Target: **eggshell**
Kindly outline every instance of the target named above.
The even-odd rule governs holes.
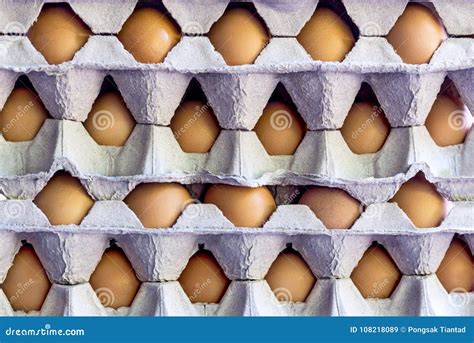
[[[351,275],[352,280],[364,298],[376,298],[380,299],[389,298],[390,296],[397,286],[401,278],[401,273],[389,254],[382,245],[375,244],[370,247],[363,255],[357,266],[356,266]]]
[[[341,189],[325,187],[314,187],[306,190],[299,202],[301,204],[306,205],[315,213],[316,217],[320,219],[327,229],[349,229],[361,214],[361,206],[360,202]]]
[[[259,19],[248,10],[241,8],[235,8],[226,11],[222,17],[212,26],[208,34],[208,37],[214,47],[223,57],[228,66],[248,64],[254,63],[257,57],[268,43],[270,38],[266,29]]]
[[[186,101],[178,107],[171,121],[170,126],[177,141],[184,152],[191,153],[205,153],[209,152],[220,132],[220,127],[211,107],[207,104],[201,101]]]
[[[277,299],[280,301],[295,302],[304,302],[314,286],[316,279],[312,273],[308,266],[299,253],[292,250],[284,250],[276,259],[271,266],[265,278]]]
[[[32,44],[44,57],[49,64],[59,64],[73,59],[76,52],[82,48],[89,38],[92,33],[85,23],[73,12],[69,6],[61,5],[45,5],[36,21],[30,29],[27,34]]]
[[[2,130],[3,137],[8,141],[16,142],[32,140],[36,135],[49,115],[43,104],[36,94],[30,90],[24,87],[19,87],[14,89],[8,98],[0,114],[0,126]]]
[[[150,228],[156,228],[171,227],[180,215],[187,204],[191,203],[193,199],[185,187],[176,183],[144,183],[136,186],[134,190],[128,194],[124,201],[137,216],[145,227]]]
[[[236,227],[261,227],[276,209],[276,204],[270,191],[265,187],[259,187],[253,188],[219,184],[215,184],[208,189],[203,202],[214,204],[223,212],[224,216],[232,222]]]
[[[387,35],[387,40],[393,47],[404,63],[413,64],[419,64],[428,63],[433,55],[447,35],[442,24],[430,9],[422,5],[418,4],[410,3],[402,14],[397,20],[395,24]]]
[[[13,260],[13,263],[8,272],[6,278],[1,287],[12,307],[16,311],[39,311],[49,291],[51,284],[40,261],[31,245],[23,245]]]
[[[86,129],[94,140],[100,145],[123,146],[132,132],[135,126],[135,121],[120,94],[116,92],[108,92],[99,96],[94,103],[86,121],[83,123]]]
[[[416,174],[418,175],[404,183],[390,201],[391,202],[395,202],[406,214],[416,227],[421,228],[427,228],[439,226],[446,216],[448,211],[448,201],[438,193],[436,187],[427,181],[422,174]]]
[[[95,270],[91,276],[89,281],[96,294],[103,306],[107,307],[116,308],[130,306],[137,293],[140,286],[140,282],[136,276],[133,268],[122,249],[114,247],[106,250]]]
[[[64,172],[58,172],[49,180],[47,184],[38,194],[34,200],[35,205],[46,215],[52,225],[57,225],[80,224],[91,208],[95,204],[93,200],[82,186],[79,180]]]
[[[134,57],[138,62],[145,63],[161,63],[165,58],[168,53],[181,39],[181,34],[179,29],[172,20],[171,20],[163,13],[153,8],[147,7],[143,7],[135,10],[125,23],[117,36],[124,46]]]
[[[472,116],[468,109],[459,97],[444,95],[439,95],[435,101],[425,122],[425,125],[435,143],[440,146],[446,146],[459,144],[463,143],[472,125]]]
[[[265,148],[269,155],[293,155],[303,138],[306,132],[306,125],[294,108],[282,102],[270,102],[264,109],[262,115],[255,126],[254,130]]]
[[[390,132],[390,125],[387,120],[382,109],[374,103],[366,102],[355,102],[352,106],[348,114],[340,131],[351,151],[357,154],[363,154],[374,153],[380,150],[384,144]]]
[[[436,273],[441,283],[448,292],[467,292],[474,291],[472,288],[472,283],[474,279],[473,258],[466,243],[455,237],[451,243]]]
[[[226,276],[211,252],[204,250],[200,250],[190,258],[187,265],[181,274],[178,280],[182,287],[192,303],[219,303],[219,302],[225,293],[231,281]]]
[[[305,49],[314,60],[327,61],[342,61],[355,44],[355,39],[350,28],[337,13],[330,9],[326,8],[318,8],[297,36],[298,41]]]

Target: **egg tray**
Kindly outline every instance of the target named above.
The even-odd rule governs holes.
[[[0,36],[0,79],[3,86],[0,90],[0,108],[4,104],[20,75],[26,73],[52,117],[81,121],[85,120],[106,76],[111,76],[137,122],[147,124],[168,125],[193,77],[199,82],[222,127],[228,129],[252,129],[279,83],[285,87],[310,130],[340,128],[364,81],[371,86],[392,127],[419,125],[423,124],[446,76],[452,80],[466,105],[474,114],[474,38],[450,38],[442,44],[429,65],[408,65],[395,62],[384,63],[388,48],[399,59],[384,38],[370,37],[361,38],[343,63],[314,62],[293,38],[276,37],[264,50],[254,65],[231,67],[224,66],[222,57],[214,51],[206,37],[185,37],[168,55],[164,63],[154,65],[138,64],[114,36],[93,36],[76,55],[72,62],[51,66],[46,65],[44,59],[32,46],[27,38],[21,37],[12,41],[10,36]],[[217,59],[222,66],[217,68],[210,67]],[[381,41],[386,48],[375,48]]]
[[[4,293],[0,289],[0,316],[7,316],[125,316],[402,316],[473,316],[474,293],[447,293],[435,275],[426,276],[403,276],[397,288],[389,299],[364,299],[350,278],[336,279],[319,279],[304,303],[279,302],[275,296],[281,297],[286,294],[274,294],[265,280],[239,281],[233,280],[219,304],[192,304],[177,281],[143,283],[131,306],[115,309],[103,306],[99,300],[106,302],[113,298],[106,290],[95,293],[89,283],[70,285],[53,284],[43,305],[41,311],[30,312],[14,311]]]
[[[373,214],[358,221],[349,231],[325,229],[306,206],[281,206],[263,228],[234,228],[213,205],[190,205],[172,229],[144,229],[125,226],[126,210],[110,205],[108,210],[94,208],[81,226],[66,226],[50,227],[33,214],[35,210],[24,205],[31,218],[29,223],[17,221],[17,225],[2,226],[0,230],[2,255],[0,261],[0,281],[4,278],[23,239],[32,244],[50,279],[54,283],[40,313],[28,313],[47,315],[473,315],[474,293],[448,294],[434,274],[438,267],[455,234],[468,243],[470,250],[474,252],[474,231],[455,221],[454,209],[440,228],[415,229],[395,204],[379,205],[376,211],[384,220],[384,226],[380,229],[380,219]],[[98,298],[112,296],[104,290],[95,295],[87,281],[111,240],[123,249],[132,264],[139,279],[144,282],[130,309],[111,310],[101,306]],[[211,251],[232,283],[219,305],[207,304],[191,305],[177,280],[188,260],[200,246]],[[374,240],[384,245],[404,276],[389,300],[363,299],[350,278],[351,271]],[[279,304],[263,279],[274,260],[289,244],[300,253],[318,280],[305,303]],[[20,312],[13,313],[4,294],[0,291],[0,315],[25,315]],[[106,218],[122,218],[122,227],[115,227]],[[472,221],[472,203],[465,206],[471,214],[464,213],[466,221]],[[285,290],[281,290],[282,294],[275,295],[285,298]]]
[[[18,197],[18,189],[10,190],[17,184],[24,185],[26,179],[33,183],[27,188],[37,192],[39,184],[35,179],[46,179],[56,167],[65,166],[84,180],[91,179],[102,183],[114,176],[126,186],[126,180],[141,179],[157,181],[175,181],[183,183],[195,183],[218,182],[222,179],[247,186],[289,184],[297,185],[327,182],[348,181],[349,185],[354,182],[396,183],[402,177],[421,169],[431,176],[434,182],[453,181],[464,187],[467,182],[474,180],[474,132],[470,131],[464,144],[445,147],[437,146],[424,126],[403,128],[393,128],[384,146],[378,153],[361,155],[352,153],[339,131],[308,131],[293,156],[269,156],[255,132],[227,130],[221,132],[209,153],[186,153],[182,151],[170,128],[137,124],[124,147],[101,146],[94,141],[81,123],[72,121],[47,119],[35,138],[28,142],[8,142],[0,135],[0,154],[4,160],[0,167],[0,188],[6,196]],[[466,187],[463,194],[470,195],[471,188]]]

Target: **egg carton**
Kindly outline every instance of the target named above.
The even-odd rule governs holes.
[[[7,316],[137,316],[402,316],[473,316],[474,293],[447,293],[435,275],[423,276],[403,276],[395,291],[389,299],[364,299],[350,278],[340,279],[319,279],[304,303],[279,302],[265,280],[239,281],[232,281],[219,304],[192,304],[177,281],[161,282],[143,282],[131,306],[114,309],[101,304],[99,297],[103,300],[106,294],[95,293],[89,283],[70,285],[53,284],[40,311],[25,312],[13,310],[4,293],[0,289],[0,315]]]
[[[292,184],[307,184],[309,180],[320,182],[335,179],[358,181],[370,178],[382,179],[386,182],[393,181],[397,175],[408,173],[411,169],[423,166],[436,180],[450,178],[462,177],[462,183],[474,179],[474,133],[470,131],[464,144],[445,147],[437,146],[424,126],[392,129],[384,146],[378,153],[359,155],[351,152],[340,131],[308,131],[294,155],[280,156],[269,156],[255,132],[226,130],[221,132],[209,153],[186,153],[182,151],[170,128],[137,124],[123,148],[98,145],[80,122],[47,119],[35,138],[27,142],[8,142],[0,135],[0,152],[5,161],[0,167],[0,177],[9,177],[49,173],[59,163],[66,164],[81,177],[138,176],[156,181],[199,182],[217,182],[223,178],[231,178],[244,185],[254,186],[260,184],[274,185],[283,183]]]
[[[317,277],[348,277],[362,255],[375,239],[386,247],[403,273],[407,275],[435,273],[454,234],[465,235],[472,248],[474,229],[471,224],[474,219],[474,202],[452,202],[450,212],[438,228],[416,229],[402,210],[394,203],[373,204],[361,210],[361,215],[350,230],[327,230],[322,223],[306,205],[280,205],[262,228],[236,228],[214,204],[189,204],[175,223],[170,229],[145,229],[135,214],[121,201],[97,201],[80,225],[51,226],[46,217],[30,200],[0,201],[0,213],[4,214],[0,227],[3,249],[0,267],[0,281],[4,278],[22,239],[34,246],[52,282],[64,284],[86,283],[111,239],[116,241],[129,258],[140,280],[145,281],[175,281],[200,243],[212,251],[230,279],[262,279],[273,261],[289,242],[302,254]]]
[[[293,36],[274,36],[253,65],[226,66],[222,56],[214,50],[206,36],[185,35],[161,64],[138,64],[114,35],[93,35],[72,61],[57,65],[48,65],[43,57],[31,44],[27,37],[20,35],[0,36],[0,79],[4,85],[0,91],[1,107],[19,75],[27,72],[52,117],[84,121],[107,73],[113,77],[138,123],[168,125],[192,77],[199,80],[223,128],[230,129],[252,129],[279,81],[287,88],[301,114],[311,130],[340,128],[362,82],[368,82],[373,88],[392,126],[422,125],[447,74],[452,79],[470,110],[474,112],[473,86],[474,70],[474,38],[452,36],[442,43],[429,64],[419,65],[404,64],[384,37],[362,36],[342,63],[313,61]],[[203,17],[214,22],[224,11],[228,1],[166,1],[165,4],[182,27],[194,26],[182,24],[188,19],[177,19],[202,12]],[[300,28],[312,13],[317,1],[287,2],[260,1],[255,4],[259,10],[284,14],[289,8],[303,6],[297,17],[291,10],[285,23],[302,20],[296,27]],[[85,2],[71,1],[74,10],[82,6],[97,20],[84,20],[88,23],[96,22],[114,26],[104,19],[104,13],[121,13],[120,7],[126,8],[124,20],[115,19],[121,24],[133,9],[134,2],[114,3],[114,12],[106,9],[113,4],[109,1],[90,0]],[[351,0],[345,5],[364,17],[364,6],[381,10],[383,15],[397,16],[403,9],[405,2],[393,1],[383,6],[375,6],[371,0],[366,0],[357,5]],[[457,0],[459,25],[471,25],[472,2]],[[42,2],[38,0],[31,9],[31,19],[22,19],[25,26],[24,33],[36,17]],[[270,30],[282,25],[283,19],[274,13],[268,19]],[[20,2],[6,1],[4,17],[8,17],[15,6],[25,6]],[[454,11],[453,5],[443,1],[436,1],[437,6],[448,12]],[[209,12],[218,11],[213,20]],[[392,10],[391,6],[400,7],[400,11]],[[385,18],[384,25],[391,22]],[[209,25],[203,24],[207,31]]]

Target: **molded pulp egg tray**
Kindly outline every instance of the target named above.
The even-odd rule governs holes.
[[[215,0],[164,0],[156,6],[163,6],[180,26],[184,36],[161,64],[150,65],[137,63],[115,36],[138,1],[69,0],[71,7],[95,33],[70,62],[50,66],[24,35],[39,14],[44,1],[1,1],[0,8],[0,58],[0,108],[4,104],[19,77],[26,74],[53,118],[47,120],[33,141],[18,143],[7,142],[0,136],[0,191],[5,199],[0,202],[0,281],[4,280],[23,239],[32,244],[53,284],[40,312],[32,312],[27,315],[470,315],[474,315],[474,293],[447,293],[435,273],[454,235],[461,237],[474,252],[474,135],[471,131],[463,144],[438,148],[423,125],[444,80],[450,78],[469,110],[474,114],[474,41],[473,0],[433,0],[426,4],[438,13],[449,35],[427,65],[405,65],[384,37],[407,5],[405,0],[341,0],[360,33],[357,43],[342,63],[313,61],[295,37],[316,8],[318,0],[253,1],[256,10],[274,36],[253,65],[228,67],[205,35],[230,2]],[[189,204],[171,229],[146,229],[122,200],[140,182],[173,182],[185,184],[196,199],[201,196],[206,183],[225,183],[248,186],[269,185],[279,207],[262,228],[235,228],[213,204]],[[167,126],[193,78],[200,84],[223,129],[209,154],[184,153]],[[252,129],[279,83],[287,90],[309,130],[293,156],[269,156]],[[338,132],[363,82],[369,84],[393,128],[383,148],[376,154],[355,155]],[[111,76],[138,124],[123,148],[98,146],[80,123],[85,120],[106,76]],[[142,284],[131,307],[116,310],[102,306],[88,281],[111,239],[124,250]],[[57,170],[64,169],[77,177],[96,202],[80,225],[52,226],[32,201]],[[448,216],[438,228],[416,229],[398,205],[387,202],[405,181],[422,172],[451,203]],[[362,202],[361,216],[350,230],[328,230],[306,205],[291,205],[291,199],[309,184],[340,187]],[[202,246],[212,252],[232,282],[219,304],[192,304],[176,280],[192,255]],[[364,299],[350,278],[351,271],[374,240],[384,245],[404,276],[389,299]],[[318,280],[304,304],[279,302],[264,279],[272,262],[289,244],[300,253]],[[0,315],[26,315],[13,309],[4,293],[0,290]]]

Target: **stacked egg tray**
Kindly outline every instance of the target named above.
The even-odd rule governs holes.
[[[469,315],[474,315],[474,293],[447,293],[434,274],[455,234],[474,250],[474,197],[473,132],[469,134],[464,144],[443,148],[436,146],[423,124],[444,80],[450,78],[470,111],[474,113],[474,38],[474,2],[466,0],[434,0],[426,4],[439,14],[449,35],[427,65],[404,65],[385,37],[408,1],[345,0],[341,1],[360,33],[357,43],[342,63],[313,61],[294,38],[317,7],[317,0],[252,2],[273,37],[253,65],[228,67],[204,35],[225,10],[229,1],[210,0],[196,1],[172,0],[152,1],[157,7],[166,9],[180,26],[184,36],[161,64],[150,65],[137,63],[115,36],[138,1],[69,0],[71,7],[95,33],[70,62],[50,66],[24,35],[40,12],[43,2],[3,0],[0,4],[0,103],[2,107],[20,75],[27,75],[53,119],[48,119],[32,142],[13,143],[0,139],[0,189],[6,200],[0,201],[0,281],[4,279],[23,239],[32,244],[53,284],[40,312],[32,312],[28,315]],[[184,183],[196,199],[201,199],[206,183],[226,183],[250,186],[269,185],[279,207],[262,228],[235,228],[214,205],[198,203],[187,206],[172,229],[145,229],[137,217],[121,200],[139,183],[151,181]],[[184,154],[167,126],[193,78],[200,84],[223,129],[209,154]],[[278,84],[284,85],[309,129],[294,156],[268,156],[252,129]],[[363,82],[371,86],[393,129],[383,149],[376,154],[354,155],[338,132]],[[106,76],[112,77],[138,124],[123,148],[98,146],[79,123],[85,120]],[[87,280],[112,240],[124,250],[142,284],[130,308],[114,309],[103,307]],[[64,170],[78,178],[96,202],[80,225],[52,226],[32,200],[57,170]],[[404,182],[421,171],[450,202],[451,210],[439,228],[417,229],[396,204],[387,202]],[[201,247],[212,251],[231,283],[219,304],[192,304],[176,280],[191,257]],[[384,245],[404,276],[389,299],[364,299],[350,278],[351,271],[374,240]],[[361,216],[350,230],[327,230],[306,205],[291,204],[310,185],[336,186],[346,190],[361,202]],[[263,278],[273,261],[289,244],[301,254],[318,280],[304,303],[279,302]],[[13,311],[4,293],[0,291],[0,315],[26,315]]]

